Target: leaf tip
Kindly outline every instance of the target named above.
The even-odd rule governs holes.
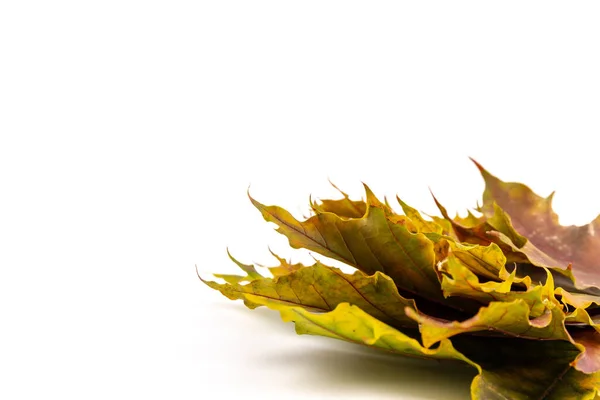
[[[556,192],[557,191],[552,191],[545,199],[546,203],[549,208],[553,207],[552,206],[553,199]]]
[[[480,163],[472,157],[469,157],[469,158],[482,173],[486,171]]]
[[[450,218],[446,208],[440,203],[434,194],[431,188],[429,188],[430,193],[436,205],[442,214],[445,219],[450,220],[452,219]]]
[[[329,176],[327,179],[330,185],[334,188],[341,194],[346,198],[348,198],[348,194],[343,191],[335,184],[333,182]]]
[[[226,248],[226,252],[228,256],[233,262],[237,263],[237,260],[235,260],[230,251],[228,245]]]
[[[471,160],[475,165],[486,182],[486,185],[490,179],[495,180],[499,180],[489,172],[477,161],[473,158],[469,157]]]
[[[319,210],[318,204],[316,200],[313,200],[312,195],[313,194],[309,194],[309,203],[311,208],[314,212],[318,212]]]
[[[246,191],[248,197],[252,203],[253,204],[256,206],[256,200],[252,197],[250,193],[250,189],[251,185],[249,184]]]
[[[212,274],[205,272],[200,272],[197,265],[195,265],[196,274],[199,280],[208,286],[212,288],[214,288],[215,281],[218,280],[218,277]]]
[[[237,265],[244,271],[248,273],[250,271],[255,271],[254,266],[245,264],[242,263],[232,256],[232,255],[229,250],[229,248],[227,248],[227,252],[228,256],[230,259],[232,261]]]
[[[362,182],[361,182],[364,188],[366,195],[366,200],[367,204],[372,205],[379,205],[380,203],[373,192],[366,183]]]
[[[195,264],[195,269],[197,276],[201,281],[202,279],[200,275],[197,264]]]

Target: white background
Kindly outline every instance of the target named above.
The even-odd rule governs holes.
[[[598,4],[591,2],[518,1],[486,2],[403,2],[215,0],[203,1],[1,2],[0,16],[0,399],[217,399],[234,397],[253,399],[465,399],[472,370],[402,360],[327,339],[294,335],[293,327],[268,310],[250,311],[202,285],[195,276],[195,263],[202,271],[229,272],[236,270],[224,252],[227,246],[242,261],[272,264],[267,246],[299,261],[307,254],[291,251],[248,201],[246,190],[263,203],[285,206],[298,217],[307,211],[308,198],[334,195],[328,177],[354,197],[361,197],[363,180],[380,196],[397,194],[418,209],[435,214],[428,186],[451,211],[463,211],[478,201],[484,184],[467,156],[473,156],[501,179],[525,181],[542,196],[556,189],[555,206],[563,223],[585,223],[600,213],[598,151],[600,74]]]

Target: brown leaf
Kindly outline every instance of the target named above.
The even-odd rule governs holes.
[[[510,221],[517,232],[524,237],[544,255],[551,257],[544,259],[546,263],[556,263],[550,267],[566,270],[571,264],[577,287],[582,288],[593,287],[600,288],[600,216],[590,223],[583,226],[564,226],[559,224],[558,216],[552,209],[552,195],[543,198],[534,193],[530,188],[520,183],[505,182],[492,175],[479,164],[475,162],[485,181],[486,186],[483,197],[482,211],[489,219],[494,213],[494,203],[503,209],[510,217]],[[514,243],[520,248],[519,243]],[[494,223],[488,220],[491,225]]]

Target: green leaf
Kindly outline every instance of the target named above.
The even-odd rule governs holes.
[[[368,206],[365,215],[360,218],[343,218],[330,212],[319,213],[302,222],[295,219],[288,211],[276,206],[265,206],[250,197],[251,201],[267,221],[275,223],[278,227],[277,231],[286,236],[292,248],[304,248],[346,263],[368,274],[372,274],[378,271],[390,276],[401,290],[436,301],[443,301],[435,266],[434,244],[423,233],[414,233],[406,227],[408,221],[394,216],[390,209],[376,198],[369,188],[365,185]]]
[[[256,308],[260,303],[249,301],[246,293],[286,305],[300,306],[308,309],[320,311],[331,311],[339,304],[344,302],[356,305],[372,316],[393,326],[416,328],[416,323],[405,315],[405,307],[416,309],[414,301],[400,296],[394,282],[388,277],[378,271],[370,277],[358,270],[353,274],[345,274],[339,269],[327,266],[318,262],[311,266],[306,266],[294,272],[274,278],[263,278],[254,280],[245,285],[235,284],[224,284],[203,280],[203,282],[232,300],[242,299],[249,308]]]
[[[475,162],[483,177],[486,185],[483,197],[482,212],[489,216],[493,211],[494,202],[510,215],[512,225],[517,232],[528,240],[537,249],[555,263],[551,267],[565,270],[570,264],[578,287],[583,289],[589,287],[600,288],[600,216],[590,223],[583,226],[563,226],[559,224],[558,215],[552,210],[552,194],[545,199],[536,194],[528,187],[520,183],[505,182],[492,175],[479,164]],[[514,242],[520,248],[524,246]]]

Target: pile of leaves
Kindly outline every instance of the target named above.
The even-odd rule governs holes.
[[[276,224],[278,232],[286,236],[292,248],[301,248],[344,263],[357,269],[351,274],[317,261],[312,265],[293,264],[278,256],[279,265],[269,269],[272,277],[263,277],[253,265],[245,265],[233,259],[243,271],[243,275],[214,275],[227,283],[203,280],[206,284],[231,299],[242,299],[249,308],[265,306],[280,312],[284,321],[293,321],[299,334],[320,335],[364,345],[400,355],[441,360],[459,360],[476,368],[478,372],[471,385],[472,399],[595,399],[600,380],[600,217],[586,226],[561,226],[551,206],[552,195],[543,199],[523,184],[503,182],[476,163],[486,183],[482,204],[466,217],[451,217],[436,199],[442,217],[425,216],[396,197],[403,214],[394,211],[388,201],[380,201],[365,184],[365,201],[352,200],[342,191],[342,199],[311,201],[312,216],[304,221],[297,220],[286,210],[276,206],[266,206],[250,198],[265,220]]]

